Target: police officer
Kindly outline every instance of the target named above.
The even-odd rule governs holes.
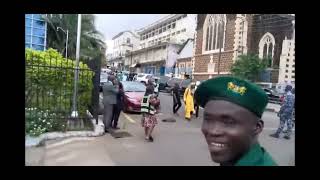
[[[281,107],[279,112],[278,115],[280,118],[280,123],[276,133],[270,135],[271,137],[278,138],[283,131],[285,124],[287,124],[287,130],[284,137],[286,139],[290,139],[290,136],[292,132],[293,123],[292,120],[294,107],[295,97],[293,93],[292,92],[292,86],[288,85],[287,85],[285,89],[286,94],[284,98],[284,102]]]
[[[272,166],[277,165],[269,154],[258,142],[258,135],[262,132],[264,124],[261,118],[265,108],[268,102],[268,98],[266,94],[261,88],[254,84],[238,78],[232,77],[219,77],[217,78],[210,79],[200,84],[195,93],[195,98],[201,107],[204,107],[204,117],[201,130],[206,140],[211,155],[211,159],[222,166]]]

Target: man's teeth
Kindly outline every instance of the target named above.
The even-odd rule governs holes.
[[[217,143],[212,142],[211,145],[213,145],[219,147],[224,147],[226,145]]]

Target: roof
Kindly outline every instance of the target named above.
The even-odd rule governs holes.
[[[157,28],[168,22],[172,20],[181,17],[179,16],[183,16],[186,14],[171,14],[169,15],[164,17],[144,27],[139,29],[137,33],[139,34],[143,34],[145,32],[150,30],[154,28]]]
[[[188,37],[187,41],[184,42],[181,47],[177,53],[180,54],[181,52],[188,43],[189,41],[193,41],[195,39],[189,38]]]
[[[126,30],[128,31],[123,31],[117,34],[117,35],[112,38],[112,40],[113,40],[120,36],[126,32],[129,32],[130,33],[137,38],[139,38],[139,36],[130,31]]]

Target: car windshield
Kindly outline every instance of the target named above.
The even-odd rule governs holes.
[[[146,90],[146,89],[145,85],[141,84],[143,83],[137,82],[126,81],[122,83],[123,85],[124,91],[127,92],[145,92]]]
[[[141,74],[136,77],[140,77],[138,78],[145,76],[142,74]]]

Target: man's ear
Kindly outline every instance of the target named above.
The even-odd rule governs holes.
[[[263,129],[264,125],[264,123],[262,119],[257,119],[257,123],[256,121],[255,126],[253,133],[255,135],[257,135],[261,133]]]

